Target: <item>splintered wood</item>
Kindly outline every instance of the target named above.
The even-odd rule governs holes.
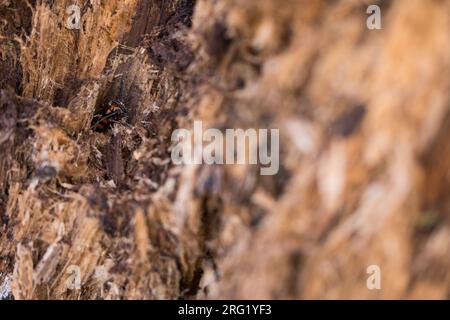
[[[370,30],[366,25],[368,1],[186,0],[150,1],[138,0],[76,1],[80,8],[80,29],[66,26],[73,0],[36,1],[29,6],[19,1],[0,1],[0,299],[225,299],[387,299],[448,298],[450,294],[450,186],[450,137],[450,0],[383,1],[381,6],[382,28]],[[279,169],[275,175],[260,175],[262,166],[245,164],[210,164],[175,165],[170,157],[175,145],[171,136],[176,128],[195,133],[195,122],[200,121],[204,129],[279,129]],[[92,118],[103,113],[116,98],[127,107],[127,113],[100,132],[92,129]]]

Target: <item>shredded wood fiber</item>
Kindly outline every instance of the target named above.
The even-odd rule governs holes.
[[[262,299],[323,299],[450,298],[450,143],[450,0],[371,1],[382,6],[383,30],[369,30],[366,26],[368,0],[216,0],[137,0],[79,1],[83,20],[79,31],[66,28],[68,0],[0,1],[0,299],[196,299],[205,298]],[[254,165],[176,166],[171,162],[171,133],[178,128],[190,128],[197,119],[210,128],[280,128],[280,170],[275,176],[262,176]],[[107,130],[92,130],[93,119],[108,101],[121,98],[128,109],[126,123]],[[380,266],[382,290],[367,289],[368,266]]]

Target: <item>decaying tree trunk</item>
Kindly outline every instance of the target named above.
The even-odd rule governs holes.
[[[79,0],[81,28],[69,29],[66,24],[72,0],[0,1],[0,298],[29,299],[68,299],[287,298],[448,298],[450,294],[450,202],[449,193],[450,148],[447,142],[450,133],[450,0],[373,1],[277,0]],[[205,128],[280,128],[280,171],[274,176],[262,176],[255,165],[174,165],[171,160],[171,134],[175,128],[192,128],[194,120],[201,120]],[[129,110],[124,124],[102,131],[91,130],[94,117],[113,99],[121,99]],[[366,9],[372,3],[382,7],[383,30],[368,30]],[[382,290],[367,289],[368,267],[379,266]]]

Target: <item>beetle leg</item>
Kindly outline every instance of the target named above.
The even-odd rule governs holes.
[[[112,117],[118,114],[120,112],[116,111],[112,111],[114,112],[111,112],[102,117],[94,124],[93,129],[95,130],[98,126],[99,124],[105,120],[107,120]]]

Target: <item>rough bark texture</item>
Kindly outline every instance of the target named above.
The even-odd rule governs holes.
[[[55,0],[19,1],[0,0],[0,298],[49,299],[306,298],[450,298],[450,215],[449,178],[450,162],[450,0],[375,1],[351,0],[196,0]],[[191,128],[194,120],[201,120],[207,128],[280,128],[280,172],[274,176],[261,176],[256,166],[173,166],[170,159],[172,131],[177,128]],[[109,100],[121,98],[130,110],[125,124],[103,132],[91,131],[92,119]],[[366,8],[371,3],[382,7],[383,30],[371,31],[366,28]],[[67,7],[75,1],[83,9],[81,30],[66,29]],[[372,264],[381,267],[382,290],[368,290],[366,268]],[[80,274],[79,289],[75,280],[74,274]]]

